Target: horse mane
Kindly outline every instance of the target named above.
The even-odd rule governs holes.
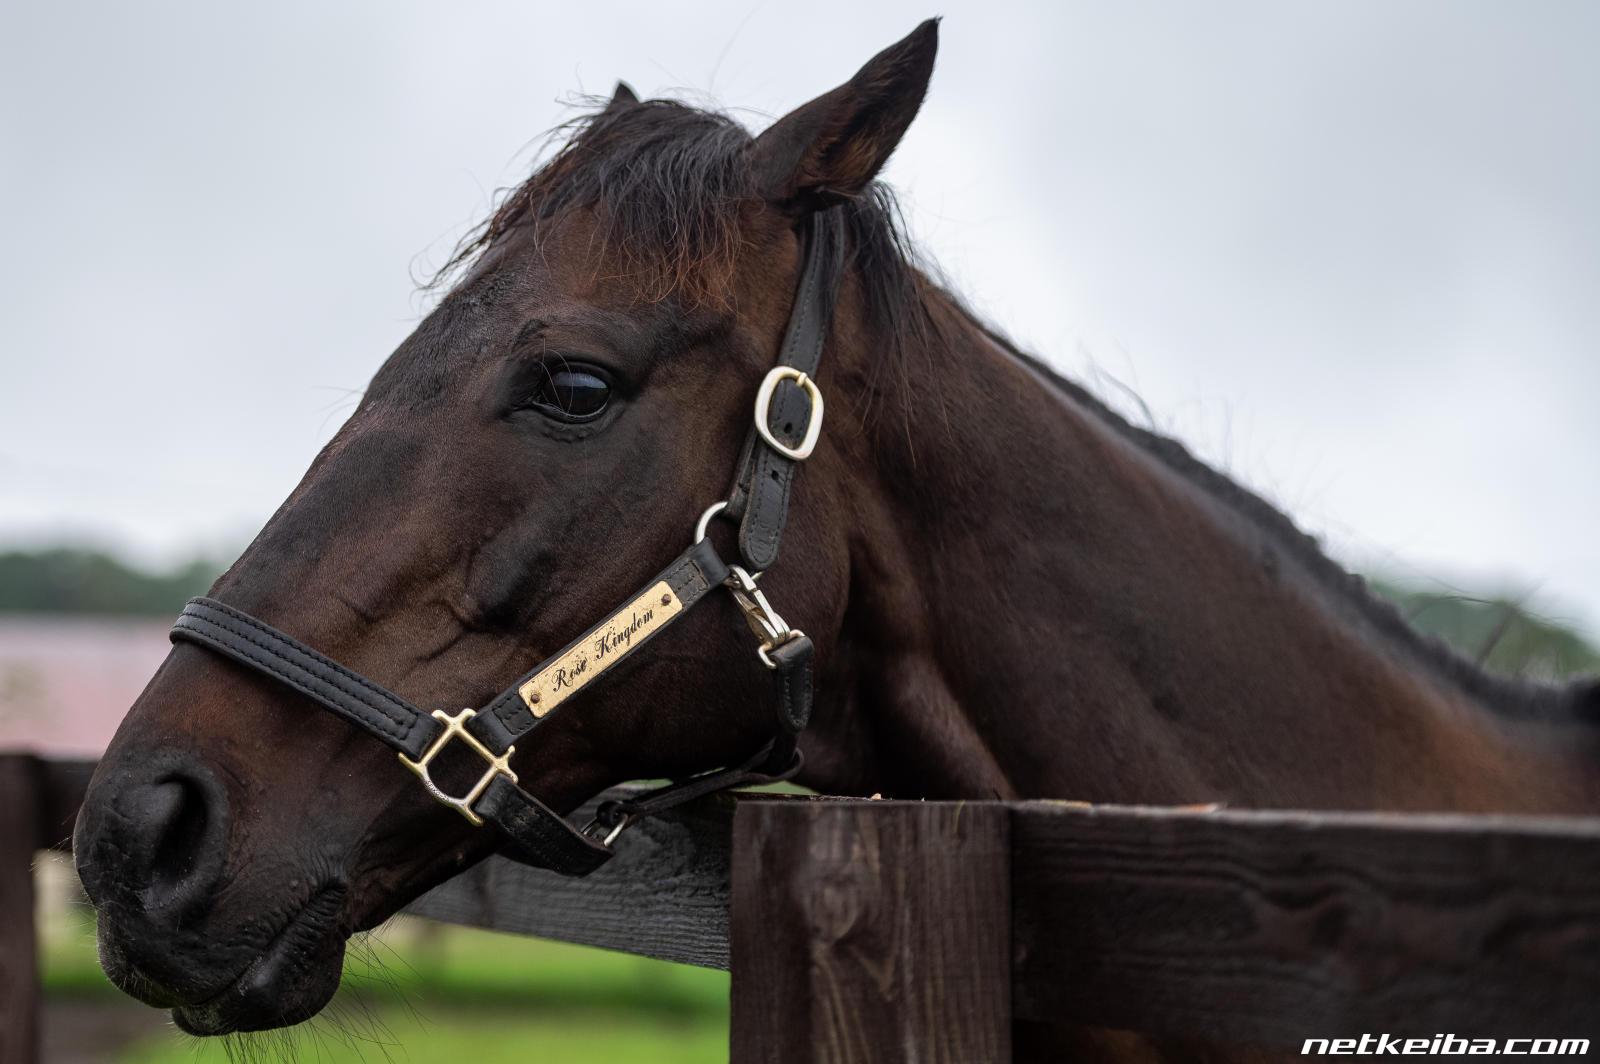
[[[665,99],[595,109],[555,128],[547,142],[555,148],[524,183],[506,192],[491,215],[464,238],[433,282],[459,276],[480,254],[517,230],[538,229],[566,209],[596,209],[604,224],[603,239],[650,300],[677,298],[691,303],[725,298],[741,249],[746,205],[757,197],[748,155],[754,137],[730,116]],[[945,299],[974,327],[1121,436],[1222,505],[1264,532],[1328,594],[1391,646],[1488,707],[1508,717],[1558,719],[1575,716],[1600,721],[1600,682],[1592,678],[1561,686],[1490,672],[1439,639],[1417,631],[1393,603],[1376,595],[1363,578],[1345,570],[1325,553],[1321,544],[1265,499],[1198,459],[1181,442],[1129,422],[1081,385],[1069,380],[982,321],[942,284],[910,243],[893,192],[875,181],[864,194],[843,204],[848,246],[871,326],[890,349],[876,364],[908,381],[907,357],[941,331],[930,298]]]
[[[1375,593],[1365,577],[1349,572],[1328,556],[1318,538],[1301,530],[1289,516],[1258,494],[1194,456],[1182,442],[1129,422],[1085,387],[1066,378],[990,326],[974,318],[972,322],[992,340],[1117,433],[1263,532],[1340,604],[1346,606],[1390,646],[1457,686],[1460,691],[1507,717],[1531,719],[1581,719],[1600,723],[1600,681],[1592,677],[1568,683],[1545,683],[1489,671],[1440,638],[1423,633],[1413,626],[1394,602]]]

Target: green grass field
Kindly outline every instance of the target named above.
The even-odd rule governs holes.
[[[364,1030],[352,1033],[331,1031],[325,1021],[314,1021],[307,1031],[232,1045],[222,1040],[199,1041],[175,1033],[143,1040],[126,1049],[117,1059],[118,1064],[236,1064],[241,1057],[335,1064],[387,1061],[427,1064],[526,1064],[530,1061],[623,1064],[696,1064],[727,1059],[726,1032],[713,1024],[677,1024],[605,1013],[523,1017],[501,1012],[474,1014],[454,1012],[420,1023],[402,1011],[381,1009],[363,1021]],[[375,1035],[369,1028],[375,1019],[384,1029]],[[255,1052],[241,1052],[241,1044],[255,1045]]]
[[[105,1053],[110,1064],[232,1064],[240,1060],[289,1060],[335,1064],[360,1061],[426,1064],[591,1064],[696,1064],[726,1060],[728,977],[723,973],[575,946],[401,919],[376,936],[352,944],[343,988],[324,1015],[294,1031],[241,1040],[194,1039],[154,1021]],[[91,917],[79,907],[49,912],[41,925],[46,1001],[127,1011],[126,1000],[104,977],[96,961]]]

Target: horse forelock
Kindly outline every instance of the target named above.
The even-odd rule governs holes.
[[[464,275],[483,254],[517,233],[530,233],[535,243],[570,210],[589,210],[598,221],[603,248],[647,302],[678,299],[690,304],[727,304],[740,255],[750,246],[750,208],[760,201],[749,153],[755,137],[730,116],[670,100],[652,100],[589,111],[551,130],[544,156],[524,183],[502,192],[497,208],[464,238],[430,284],[444,288]],[[893,192],[879,182],[843,205],[851,264],[873,330],[895,355],[925,338],[930,320],[923,302],[923,283]]]

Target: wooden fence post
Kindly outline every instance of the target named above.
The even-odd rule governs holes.
[[[30,755],[0,755],[0,1061],[30,1064],[37,1059],[39,988],[37,967],[33,867],[37,838],[36,777],[34,758]]]
[[[994,803],[774,801],[746,800],[738,805],[734,820],[731,945],[733,981],[731,1047],[733,1064],[859,1064],[902,1061],[920,1064],[986,1064],[1011,1060],[1011,934],[1009,812]]]

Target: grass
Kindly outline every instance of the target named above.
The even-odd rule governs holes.
[[[117,1057],[118,1064],[171,1064],[185,1060],[194,1064],[233,1064],[257,1055],[266,1060],[284,1059],[330,1064],[384,1061],[430,1064],[528,1064],[533,1061],[567,1064],[590,1062],[597,1064],[698,1064],[727,1059],[726,1031],[713,1024],[676,1024],[662,1020],[579,1013],[524,1017],[496,1012],[483,1015],[448,1014],[435,1023],[419,1022],[403,1010],[383,1009],[366,1019],[383,1025],[374,1039],[374,1028],[363,1024],[345,1035],[329,1032],[316,1023],[286,1038],[276,1035],[252,1042],[192,1039],[175,1033],[137,1043]]]
[[[727,1060],[728,976],[724,973],[565,944],[400,918],[374,937],[354,941],[347,957],[343,988],[323,1016],[294,1030],[245,1039],[196,1039],[159,1025],[106,1058],[118,1064],[166,1064],[285,1060],[334,1064],[360,1061],[429,1064],[529,1064],[530,1060],[566,1064],[695,1064]],[[124,1009],[129,1001],[106,980],[96,961],[92,918],[81,906],[47,906],[40,925],[44,988],[47,1000]]]

